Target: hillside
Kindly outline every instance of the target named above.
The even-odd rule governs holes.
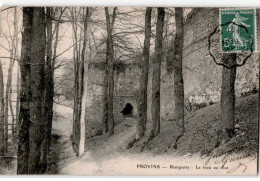
[[[173,154],[183,155],[189,153],[199,153],[204,154],[208,153],[213,150],[217,142],[217,134],[215,129],[218,122],[220,118],[220,104],[219,103],[207,106],[194,112],[188,114],[185,118],[185,125],[186,131],[183,137],[181,137],[177,144],[177,149],[173,148],[175,128],[174,130],[174,122],[170,121],[163,122],[161,128],[161,133],[155,138],[147,144],[148,137],[150,130],[148,129],[146,134],[144,138],[138,142],[134,144],[130,151],[131,152],[147,152],[155,154],[170,154],[175,153]],[[258,94],[254,94],[246,97],[237,98],[236,103],[236,123],[240,125],[242,135],[238,137],[228,145],[229,149],[232,149],[236,152],[240,153],[244,151],[257,153],[258,133]]]

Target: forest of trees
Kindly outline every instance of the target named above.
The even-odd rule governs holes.
[[[153,139],[160,133],[161,109],[160,103],[161,63],[165,56],[169,64],[169,71],[174,72],[174,101],[175,107],[172,125],[177,130],[174,146],[185,132],[184,117],[184,86],[182,61],[184,38],[184,24],[187,13],[185,8],[155,8],[149,7],[141,9],[133,9],[128,12],[122,12],[118,7],[106,7],[102,8],[86,7],[22,7],[22,13],[22,25],[21,32],[19,32],[17,12],[21,10],[16,7],[1,10],[13,12],[13,34],[8,50],[11,56],[1,56],[0,67],[0,156],[8,155],[8,139],[18,134],[17,169],[17,174],[41,174],[46,173],[49,152],[51,144],[52,124],[54,115],[53,108],[55,101],[55,85],[60,83],[55,81],[55,70],[69,63],[57,61],[60,55],[71,49],[72,54],[73,88],[73,121],[72,141],[76,148],[76,156],[83,155],[85,145],[87,106],[89,63],[96,59],[103,59],[105,69],[103,96],[103,105],[102,134],[111,137],[115,131],[115,124],[113,111],[114,99],[114,76],[115,66],[121,58],[133,59],[141,55],[139,66],[140,71],[139,80],[138,111],[136,130],[136,139],[137,143],[147,132],[147,111],[149,64],[152,68],[152,101],[151,105],[152,119],[152,128],[149,140]],[[222,76],[221,105],[221,122],[219,122],[219,145],[226,143],[234,135],[235,95],[234,89],[236,74],[236,67],[229,68],[223,67]],[[70,26],[73,40],[69,48],[63,51],[58,50],[62,36],[60,28],[63,24]],[[17,106],[13,107],[12,72],[17,67],[16,87],[17,95],[15,102]],[[4,70],[2,64],[3,60],[9,62],[8,75],[5,85],[3,75]],[[237,54],[229,54],[223,57],[229,65],[234,63]],[[142,16],[143,27],[128,20],[137,16]],[[136,35],[144,37],[132,42],[129,40]],[[118,24],[121,22],[128,22],[129,24]],[[96,37],[98,29],[100,37]],[[18,41],[20,35],[22,39]],[[130,24],[133,28],[129,28]]]

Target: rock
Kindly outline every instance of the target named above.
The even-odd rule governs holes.
[[[237,124],[235,124],[234,127],[235,129],[239,129],[241,127]]]

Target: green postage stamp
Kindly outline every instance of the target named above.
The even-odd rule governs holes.
[[[222,53],[228,53],[249,52],[256,52],[256,16],[255,9],[220,9],[220,13],[221,35],[221,47]]]

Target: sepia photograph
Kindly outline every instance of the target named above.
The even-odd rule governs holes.
[[[149,175],[178,176],[190,175],[219,176],[254,176],[258,175],[259,145],[259,105],[260,9],[249,7],[234,8],[230,7],[152,7],[148,7],[93,6],[2,6],[0,18],[0,175],[53,175],[100,176],[145,176]]]

